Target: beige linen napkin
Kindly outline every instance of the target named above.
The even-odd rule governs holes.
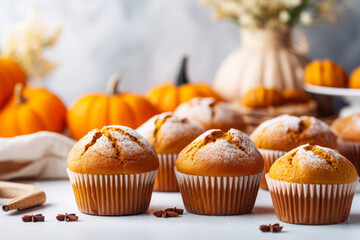
[[[14,137],[12,138],[0,138],[0,180],[7,180],[19,178],[44,178],[48,179],[55,178],[67,178],[66,172],[67,164],[67,156],[71,149],[75,143],[75,141],[63,135],[55,133],[42,131],[32,134]]]

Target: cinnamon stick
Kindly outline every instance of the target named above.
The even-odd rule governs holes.
[[[0,181],[0,198],[13,198],[2,206],[2,210],[6,212],[14,209],[21,210],[33,207],[41,204],[46,201],[46,197],[45,193],[34,186],[29,184],[24,184]]]

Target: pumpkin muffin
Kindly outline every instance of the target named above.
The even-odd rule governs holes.
[[[263,156],[265,169],[264,171],[265,175],[269,170],[274,161],[285,154],[289,151],[299,146],[307,143],[314,144],[335,149],[337,146],[337,137],[326,123],[313,117],[305,116],[300,117],[287,115],[283,115],[264,122],[257,127],[250,136],[250,137]],[[261,182],[261,188],[268,189],[264,175]]]
[[[100,130],[96,129],[92,130],[75,144],[68,157],[68,173],[73,189],[78,208],[82,212],[97,215],[128,215],[141,213],[147,211],[151,197],[156,174],[159,165],[158,158],[154,149],[149,142],[135,131],[130,128],[122,126],[107,126]]]
[[[345,117],[341,117],[335,120],[332,125],[332,128],[339,138],[338,141],[338,146],[339,152],[349,159],[353,163],[357,170],[359,177],[360,175],[360,158],[359,160],[360,154],[360,113],[355,113]]]
[[[198,214],[213,215],[235,215],[249,213],[252,209],[255,202],[263,170],[263,160],[261,155],[256,148],[247,135],[236,129],[231,129],[226,132],[219,130],[209,130],[201,135],[180,152],[179,156],[176,162],[176,174],[184,204],[187,211]]]
[[[179,190],[174,171],[175,164],[177,157],[181,150],[187,146],[188,144],[205,131],[204,127],[198,123],[188,118],[182,118],[175,116],[170,112],[156,115],[141,126],[137,130],[140,134],[146,138],[153,146],[158,155],[159,161],[159,170],[155,180],[154,189],[155,191],[178,192]]]
[[[350,212],[352,200],[355,193],[358,176],[355,168],[351,162],[341,155],[335,150],[314,145],[307,144],[296,148],[277,160],[271,167],[269,172],[266,176],[275,212],[278,219],[285,222],[300,224],[333,224],[346,221]]]
[[[186,117],[196,121],[202,125],[208,130],[213,129],[220,129],[227,132],[230,128],[234,128],[240,130],[245,130],[246,126],[241,115],[234,109],[228,104],[224,102],[218,102],[213,98],[194,98],[188,102],[182,104],[176,109],[174,113],[175,115],[183,118]]]

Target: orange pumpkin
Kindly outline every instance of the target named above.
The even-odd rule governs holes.
[[[20,83],[25,85],[26,81],[26,76],[21,68],[14,61],[9,58],[0,57],[0,107],[10,98],[13,93],[16,83]]]
[[[349,87],[352,88],[356,89],[360,89],[360,67],[357,68],[353,71],[349,80]]]
[[[81,97],[73,103],[68,112],[68,128],[72,137],[77,140],[84,136],[91,130],[97,128],[101,128],[108,125],[124,125],[135,129],[136,128],[153,116],[158,113],[155,107],[144,97],[138,94],[126,93],[117,93],[117,86],[121,78],[116,77],[110,78],[107,94],[101,93],[88,94]]]
[[[212,97],[216,99],[216,101],[222,101],[223,99],[208,85],[204,83],[199,83],[195,84],[193,83],[189,83],[187,75],[187,58],[184,56],[175,86],[171,83],[167,83],[156,86],[150,89],[146,94],[149,101],[155,105],[159,110],[161,112],[174,111],[178,105],[188,101],[195,97]]]
[[[13,96],[0,112],[0,137],[13,137],[19,135],[29,134],[40,131],[49,131],[61,133],[64,132],[66,116],[66,108],[62,101],[56,96],[54,94],[43,88],[23,88],[22,84],[18,83],[15,87]]]
[[[342,88],[347,87],[347,75],[344,69],[340,66],[334,62],[328,59],[323,60],[315,60],[310,63],[306,66],[304,75],[306,83],[314,85],[330,87],[335,87]]]
[[[287,89],[282,92],[282,95],[285,103],[305,103],[309,101],[310,101],[310,99],[309,95],[305,92],[301,90],[295,89]]]
[[[284,100],[282,94],[279,90],[270,88],[266,88],[262,86],[259,87],[251,90],[249,90],[242,98],[242,104],[247,107],[254,108],[265,108],[271,106],[276,106],[284,104]]]

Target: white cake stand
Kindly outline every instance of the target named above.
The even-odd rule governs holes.
[[[343,99],[346,103],[350,104],[340,110],[340,116],[345,116],[356,112],[360,112],[360,89],[339,88],[331,87],[327,87],[317,86],[308,84],[304,84],[304,88],[308,93],[337,97]]]

